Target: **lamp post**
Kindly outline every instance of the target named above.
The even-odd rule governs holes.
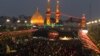
[[[19,29],[20,25],[20,21],[21,22],[18,18],[17,22],[16,26],[17,24],[17,28],[19,31],[20,27]]]
[[[24,21],[25,25],[24,23],[25,29],[27,29],[27,20]]]
[[[6,28],[7,26],[6,30],[9,31],[9,26],[10,28],[9,22],[10,24],[10,19],[6,19]]]

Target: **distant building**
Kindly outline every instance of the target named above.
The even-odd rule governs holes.
[[[46,13],[45,20],[39,12],[37,8],[37,10],[33,16],[32,16],[31,20],[31,24],[34,25],[41,26],[45,25],[50,26],[53,24],[57,24],[60,23],[60,12],[59,8],[60,10],[59,1],[57,0],[56,4],[57,2],[56,7],[56,8],[55,12],[52,12],[51,9],[50,4],[50,0],[48,0]],[[55,13],[55,18],[53,20],[51,17],[52,13]]]
[[[39,13],[38,8],[37,10],[33,16],[32,16],[31,20],[31,24],[38,25],[36,26],[40,26],[44,25],[44,20],[43,16]]]

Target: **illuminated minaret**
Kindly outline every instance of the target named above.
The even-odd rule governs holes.
[[[60,17],[60,9],[59,11],[60,6],[59,5],[59,1],[57,0],[56,9],[56,16],[55,20],[56,18],[56,23],[59,23]]]
[[[48,0],[47,8],[46,15],[46,24],[49,25],[50,25],[50,21],[51,15],[50,3],[50,0]]]
[[[81,24],[81,29],[85,29],[86,27],[86,19],[85,14],[82,15]]]

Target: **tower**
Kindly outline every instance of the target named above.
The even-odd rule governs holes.
[[[50,25],[50,21],[51,15],[50,3],[50,0],[48,0],[47,8],[46,15],[46,24],[49,25]]]
[[[85,29],[86,27],[86,19],[85,14],[82,15],[81,24],[81,29]]]
[[[59,2],[58,0],[57,0],[56,9],[56,15],[54,16],[56,16],[55,20],[56,18],[56,23],[59,23],[60,17],[60,11],[59,7],[60,9]]]

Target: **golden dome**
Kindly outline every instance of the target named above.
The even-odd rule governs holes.
[[[32,16],[31,20],[31,24],[37,25],[40,26],[44,25],[44,20],[42,16],[39,12],[38,9],[37,10],[33,16]]]

